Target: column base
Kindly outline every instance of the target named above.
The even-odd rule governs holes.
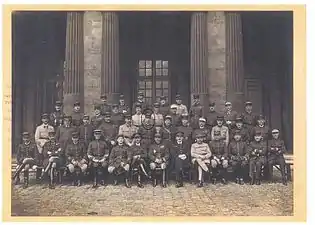
[[[79,101],[81,105],[81,108],[83,108],[83,102],[82,102],[79,94],[64,94],[63,105],[63,110],[66,115],[71,115],[71,114],[73,110],[73,106],[76,101]]]

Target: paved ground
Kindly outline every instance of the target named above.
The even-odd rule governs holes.
[[[53,190],[48,189],[46,185],[37,185],[33,184],[27,189],[23,189],[20,185],[12,187],[12,215],[19,216],[86,216],[90,215],[95,216],[99,215],[104,216],[181,216],[185,215],[190,216],[280,216],[293,215],[293,184],[289,183],[287,187],[279,183],[274,184],[264,183],[260,186],[252,186],[248,185],[240,186],[234,183],[230,183],[226,186],[219,184],[215,186],[210,184],[202,188],[196,188],[196,186],[191,184],[185,184],[184,188],[176,189],[173,184],[164,189],[159,186],[153,188],[151,184],[147,184],[144,189],[140,189],[134,186],[129,190],[122,185],[114,187],[114,186],[101,187],[95,190],[91,188],[91,184],[87,184],[81,187],[74,187],[65,185],[57,187]]]

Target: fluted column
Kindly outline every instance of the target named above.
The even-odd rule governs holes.
[[[68,12],[67,15],[66,43],[65,69],[64,70],[65,74],[64,81],[64,111],[66,114],[70,114],[72,110],[75,101],[79,101],[83,103],[83,48],[83,12]]]
[[[208,40],[207,39],[207,12],[194,12],[191,17],[191,65],[190,80],[190,84],[191,100],[194,93],[195,94],[200,94],[200,99],[202,104],[207,105],[208,100],[207,95],[208,73],[207,75],[208,67],[208,63],[207,65],[208,60],[207,45]]]
[[[101,90],[102,94],[106,94],[110,102],[114,102],[118,101],[119,92],[120,87],[119,74],[119,21],[118,14],[114,12],[103,12],[102,35],[103,39],[102,44],[102,69],[101,86]]]
[[[244,73],[243,50],[243,41],[242,26],[241,15],[236,12],[227,12],[226,15],[226,62],[227,84],[227,100],[232,102],[234,110],[241,111],[243,108],[244,97],[244,92],[243,88],[244,84]]]

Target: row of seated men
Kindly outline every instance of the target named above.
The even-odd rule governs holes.
[[[129,177],[130,167],[138,169],[138,186],[143,187],[141,180],[141,174],[153,178],[153,184],[156,185],[156,171],[162,171],[162,187],[166,186],[165,174],[166,169],[171,170],[175,167],[176,173],[177,187],[183,186],[183,172],[185,167],[195,167],[198,172],[198,187],[203,186],[203,174],[211,171],[214,183],[219,179],[226,184],[226,169],[230,163],[234,169],[237,183],[244,184],[244,177],[247,172],[245,168],[249,163],[249,175],[251,179],[251,184],[260,184],[261,168],[267,162],[271,169],[274,164],[280,164],[283,184],[287,184],[284,169],[285,164],[283,154],[286,150],[283,142],[279,137],[279,130],[273,129],[271,139],[259,129],[250,129],[255,131],[253,139],[239,128],[237,124],[243,124],[241,120],[236,122],[236,127],[226,128],[223,116],[217,116],[216,121],[217,125],[212,128],[210,137],[206,127],[206,119],[201,116],[198,120],[198,128],[194,129],[189,135],[179,127],[171,131],[172,122],[171,117],[165,116],[163,126],[156,126],[150,122],[153,118],[147,118],[140,127],[133,126],[130,114],[125,115],[125,124],[119,126],[118,132],[108,133],[108,130],[104,128],[103,123],[108,123],[109,128],[111,114],[105,114],[105,118],[100,125],[101,129],[94,129],[93,140],[87,138],[86,122],[78,126],[71,126],[71,117],[64,116],[63,125],[56,127],[57,132],[55,133],[55,128],[49,125],[49,119],[47,114],[43,114],[42,119],[43,124],[37,127],[35,134],[35,143],[31,143],[28,132],[23,134],[23,142],[18,149],[17,159],[19,166],[13,178],[19,181],[19,174],[24,168],[24,187],[28,187],[28,167],[35,165],[44,167],[44,174],[47,178],[50,173],[50,187],[54,188],[55,172],[58,167],[66,164],[75,184],[81,185],[82,175],[90,165],[93,169],[94,178],[93,187],[97,187],[98,182],[104,183],[104,170],[115,176],[124,175],[126,186],[130,188]],[[187,115],[182,117],[182,126],[187,128]],[[42,171],[38,169],[35,176],[39,179]],[[260,123],[262,118],[258,117],[258,128]],[[149,175],[145,169],[150,168]],[[87,115],[83,119],[87,120]]]

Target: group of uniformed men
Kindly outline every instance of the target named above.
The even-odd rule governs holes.
[[[208,108],[200,104],[199,94],[193,95],[193,102],[189,111],[182,101],[180,95],[176,95],[176,104],[167,105],[164,95],[151,107],[145,103],[143,92],[139,92],[137,100],[130,109],[125,103],[123,94],[120,98],[119,103],[110,105],[105,95],[100,96],[102,103],[95,105],[95,115],[91,117],[82,113],[79,102],[75,102],[72,115],[65,115],[62,110],[62,103],[58,100],[55,105],[55,111],[49,115],[45,113],[42,116],[42,124],[36,128],[34,141],[31,140],[31,135],[27,132],[22,132],[23,142],[18,146],[17,155],[18,168],[13,178],[17,184],[20,180],[19,175],[24,170],[24,188],[28,187],[29,170],[32,166],[36,173],[36,181],[40,181],[49,178],[49,188],[54,188],[58,168],[65,166],[72,179],[72,184],[80,186],[82,182],[82,177],[88,170],[93,177],[93,187],[104,185],[107,177],[111,175],[116,186],[120,176],[124,177],[126,187],[130,188],[130,177],[137,174],[137,186],[143,188],[143,176],[152,180],[153,186],[157,186],[157,178],[161,177],[163,187],[166,187],[166,176],[175,169],[176,175],[176,187],[183,187],[183,175],[187,169],[195,169],[198,179],[197,186],[202,188],[204,181],[204,175],[208,172],[214,185],[219,179],[223,184],[227,184],[227,169],[229,165],[233,168],[236,183],[243,185],[245,176],[249,175],[251,185],[261,183],[261,171],[264,165],[271,171],[274,164],[280,164],[282,179],[282,183],[286,186],[285,163],[283,155],[286,151],[284,143],[279,137],[279,129],[274,129],[270,132],[264,117],[255,115],[252,111],[252,102],[246,102],[244,112],[240,114],[234,111],[230,102],[225,103],[225,111],[222,115],[216,112],[214,103],[210,103]]]

